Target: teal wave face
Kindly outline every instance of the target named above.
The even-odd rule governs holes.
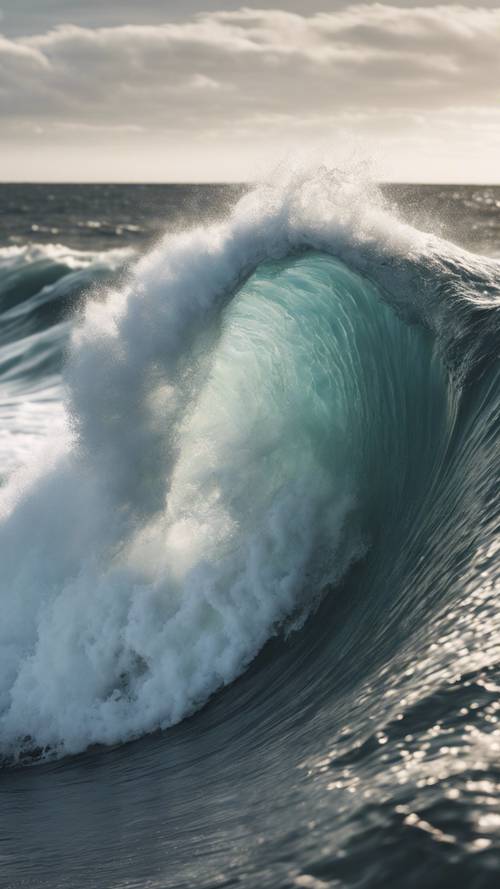
[[[210,405],[211,421],[218,438],[216,452],[224,454],[224,440],[234,450],[238,439],[242,450],[240,470],[254,493],[262,483],[270,497],[285,481],[305,473],[321,473],[331,479],[333,486],[353,485],[364,514],[373,517],[404,503],[405,496],[412,499],[419,484],[421,497],[444,450],[454,420],[448,378],[430,335],[420,327],[407,325],[385,304],[377,287],[333,257],[315,252],[295,258],[265,263],[252,275],[225,311],[210,384],[202,399]],[[238,478],[231,479],[231,490],[238,489]],[[243,497],[246,508],[253,498]]]

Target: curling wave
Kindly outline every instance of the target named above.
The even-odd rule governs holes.
[[[243,198],[225,223],[168,237],[129,271],[126,281],[87,302],[82,318],[74,328],[64,374],[63,423],[31,465],[8,478],[1,500],[2,625],[0,629],[0,739],[4,758],[23,758],[27,752],[74,753],[94,743],[116,743],[177,723],[243,672],[273,634],[300,626],[326,596],[333,601],[348,572],[361,569],[379,592],[377,607],[392,615],[411,607],[413,620],[430,608],[429,580],[439,568],[449,573],[433,617],[450,597],[457,565],[474,538],[491,549],[496,508],[490,483],[495,474],[495,345],[498,341],[499,264],[469,254],[395,221],[377,194],[323,169],[262,186]],[[33,295],[38,307],[45,298],[37,285]],[[432,552],[432,570],[424,560]]]

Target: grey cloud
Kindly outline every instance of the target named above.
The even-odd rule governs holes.
[[[213,12],[221,9],[234,10],[242,6],[241,0],[174,0],[94,0],[23,0],[3,0],[2,5],[4,12],[3,29],[11,36],[41,33],[63,23],[77,24],[85,27],[114,26],[126,22],[132,24],[160,24],[166,21],[183,20],[199,12]],[[311,10],[311,0],[282,0],[281,6],[290,12],[309,14]],[[349,5],[349,0],[315,0],[314,9],[330,12]],[[278,0],[258,0],[259,9],[273,9],[280,5]],[[413,6],[412,0],[395,0],[394,5],[404,7]],[[498,0],[482,0],[482,6],[493,7],[498,5]],[[434,6],[433,0],[420,0],[419,6]],[[474,5],[473,1],[463,5]]]
[[[458,6],[408,7],[368,4],[307,16],[286,11],[245,9],[204,14],[188,20],[156,26],[134,25],[106,28],[60,27],[48,33],[13,39],[0,38],[0,111],[5,125],[46,124],[130,127],[183,131],[242,126],[263,117],[280,119],[280,115],[316,119],[321,115],[339,115],[358,110],[402,108],[429,111],[459,105],[488,107],[498,105],[500,74],[500,9]]]

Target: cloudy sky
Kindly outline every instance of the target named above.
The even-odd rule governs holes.
[[[351,158],[371,161],[375,174],[391,180],[500,182],[500,7],[498,3],[447,5],[405,2],[358,4],[316,0],[260,0],[255,8],[224,0],[85,0],[0,0],[0,178],[4,180],[77,181],[189,181],[241,180],[253,178],[287,155],[313,152],[339,163]]]

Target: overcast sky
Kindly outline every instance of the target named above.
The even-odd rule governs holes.
[[[290,153],[314,151],[337,163],[353,157],[372,160],[375,174],[391,180],[500,182],[500,5],[484,1],[483,6],[397,3],[355,5],[298,0],[259,2],[257,9],[231,2],[203,0],[106,0],[0,0],[0,52],[1,178],[5,180],[78,181],[205,181],[251,179]]]

